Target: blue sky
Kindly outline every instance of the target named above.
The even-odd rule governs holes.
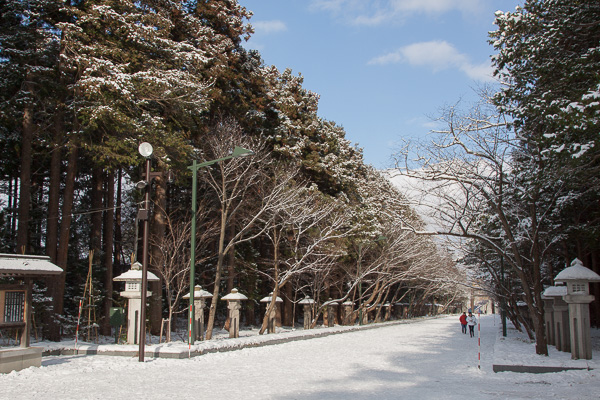
[[[496,10],[511,11],[523,1],[515,0],[239,0],[240,4],[255,13],[250,21],[256,32],[244,47],[258,50],[267,65],[274,65],[281,71],[287,68],[304,77],[304,87],[321,95],[319,105],[319,116],[344,127],[347,139],[363,148],[365,161],[377,168],[390,167],[390,157],[399,146],[401,138],[425,138],[443,107],[460,101],[465,105],[476,98],[473,89],[484,84],[492,84],[490,57],[494,51],[487,42],[489,30],[495,30],[494,15]]]

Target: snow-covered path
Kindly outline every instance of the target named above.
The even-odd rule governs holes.
[[[33,368],[0,376],[0,399],[163,399],[167,398],[226,399],[386,399],[598,399],[600,391],[600,377],[596,371],[574,371],[540,375],[492,372],[493,346],[498,329],[492,317],[483,317],[481,326],[482,348],[482,369],[477,369],[478,355],[477,339],[461,333],[457,317],[453,316],[384,327],[231,352],[208,354],[190,359],[152,359],[140,364],[136,358],[102,356],[65,356],[44,358],[43,368]]]

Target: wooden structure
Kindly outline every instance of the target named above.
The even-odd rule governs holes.
[[[33,279],[62,274],[62,269],[50,262],[49,257],[43,256],[0,254],[0,329],[12,328],[21,329],[20,342],[20,349],[8,348],[0,349],[0,373],[41,365],[41,349],[30,348],[30,341]]]

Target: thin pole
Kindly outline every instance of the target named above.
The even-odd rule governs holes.
[[[478,316],[478,362],[478,369],[481,369],[481,333],[480,335],[481,329],[481,311],[479,311]]]
[[[362,243],[359,242],[358,247],[358,264],[357,262],[358,270],[358,275],[359,283],[358,281],[359,289],[359,325],[363,325],[363,319],[362,286],[361,268],[362,248]]]
[[[196,195],[197,187],[197,169],[198,169],[196,160],[193,160],[192,169],[193,174],[192,189],[192,212],[191,219],[190,258],[190,300],[189,333],[189,346],[194,345],[195,335],[195,301],[194,297],[195,293],[195,257],[196,233],[197,193]]]
[[[149,251],[149,213],[150,191],[150,173],[151,161],[148,156],[146,163],[146,181],[145,204],[146,215],[145,216],[143,232],[143,251],[142,270],[141,293],[140,327],[139,344],[139,361],[144,363],[145,341],[146,331],[145,327],[146,313],[147,283],[147,278]]]
[[[192,315],[193,305],[190,305],[190,310],[189,325],[190,329],[189,330],[188,349],[188,358],[191,358],[191,353],[192,331],[191,326],[192,328]]]
[[[81,313],[82,309],[82,299],[80,299],[79,304],[79,309],[77,322],[75,344],[75,353],[78,354],[78,348],[77,350],[78,344],[78,334],[79,330]]]

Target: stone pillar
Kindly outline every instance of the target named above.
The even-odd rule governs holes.
[[[375,323],[379,323],[382,322],[382,311],[383,313],[382,305],[378,304],[376,307],[375,314],[376,312],[375,319]]]
[[[131,297],[128,299],[127,310],[128,308],[127,333],[127,344],[138,344],[140,321],[139,321],[141,313],[141,295],[137,297]]]
[[[364,325],[368,324],[369,316],[368,317],[369,309],[369,305],[367,304],[365,304],[360,306],[364,309],[362,309],[362,324]]]
[[[553,305],[554,301],[552,297],[548,297],[542,294],[542,299],[544,303],[544,317],[546,329],[547,339],[547,343],[550,345],[556,345],[555,340],[555,334],[554,329],[555,329]]]
[[[392,305],[389,303],[385,303],[383,307],[384,307],[384,321],[388,321],[391,319],[392,311]]]
[[[568,304],[561,298],[567,294],[567,286],[549,286],[543,293],[543,298],[545,306],[545,319],[548,338],[548,343],[556,346],[557,350],[562,351],[570,352],[570,338],[568,312]]]
[[[298,304],[302,305],[304,313],[303,318],[303,325],[304,329],[310,329],[311,324],[312,320],[312,309],[314,302],[314,300],[308,297],[303,298]]]
[[[568,304],[571,341],[571,351],[572,359],[592,359],[592,353],[590,331],[590,321],[589,304],[594,300],[594,296],[567,295],[564,299]]]
[[[338,302],[330,300],[326,303],[327,313],[327,319],[326,317],[328,327],[332,327],[334,326],[336,322],[336,318]]]
[[[303,307],[304,315],[303,319],[303,323],[304,329],[310,329],[312,317],[312,313],[311,306],[307,304],[306,303]]]
[[[230,323],[229,338],[239,338],[239,311],[241,307],[240,301],[230,300],[228,304]]]
[[[570,329],[568,308],[568,304],[564,301],[562,297],[555,297],[553,307],[554,313],[553,322],[554,320],[555,345],[558,351],[569,352],[571,351],[570,340]]]
[[[342,303],[343,311],[343,325],[352,325],[353,306],[353,302],[349,301],[345,301],[347,302]]]

